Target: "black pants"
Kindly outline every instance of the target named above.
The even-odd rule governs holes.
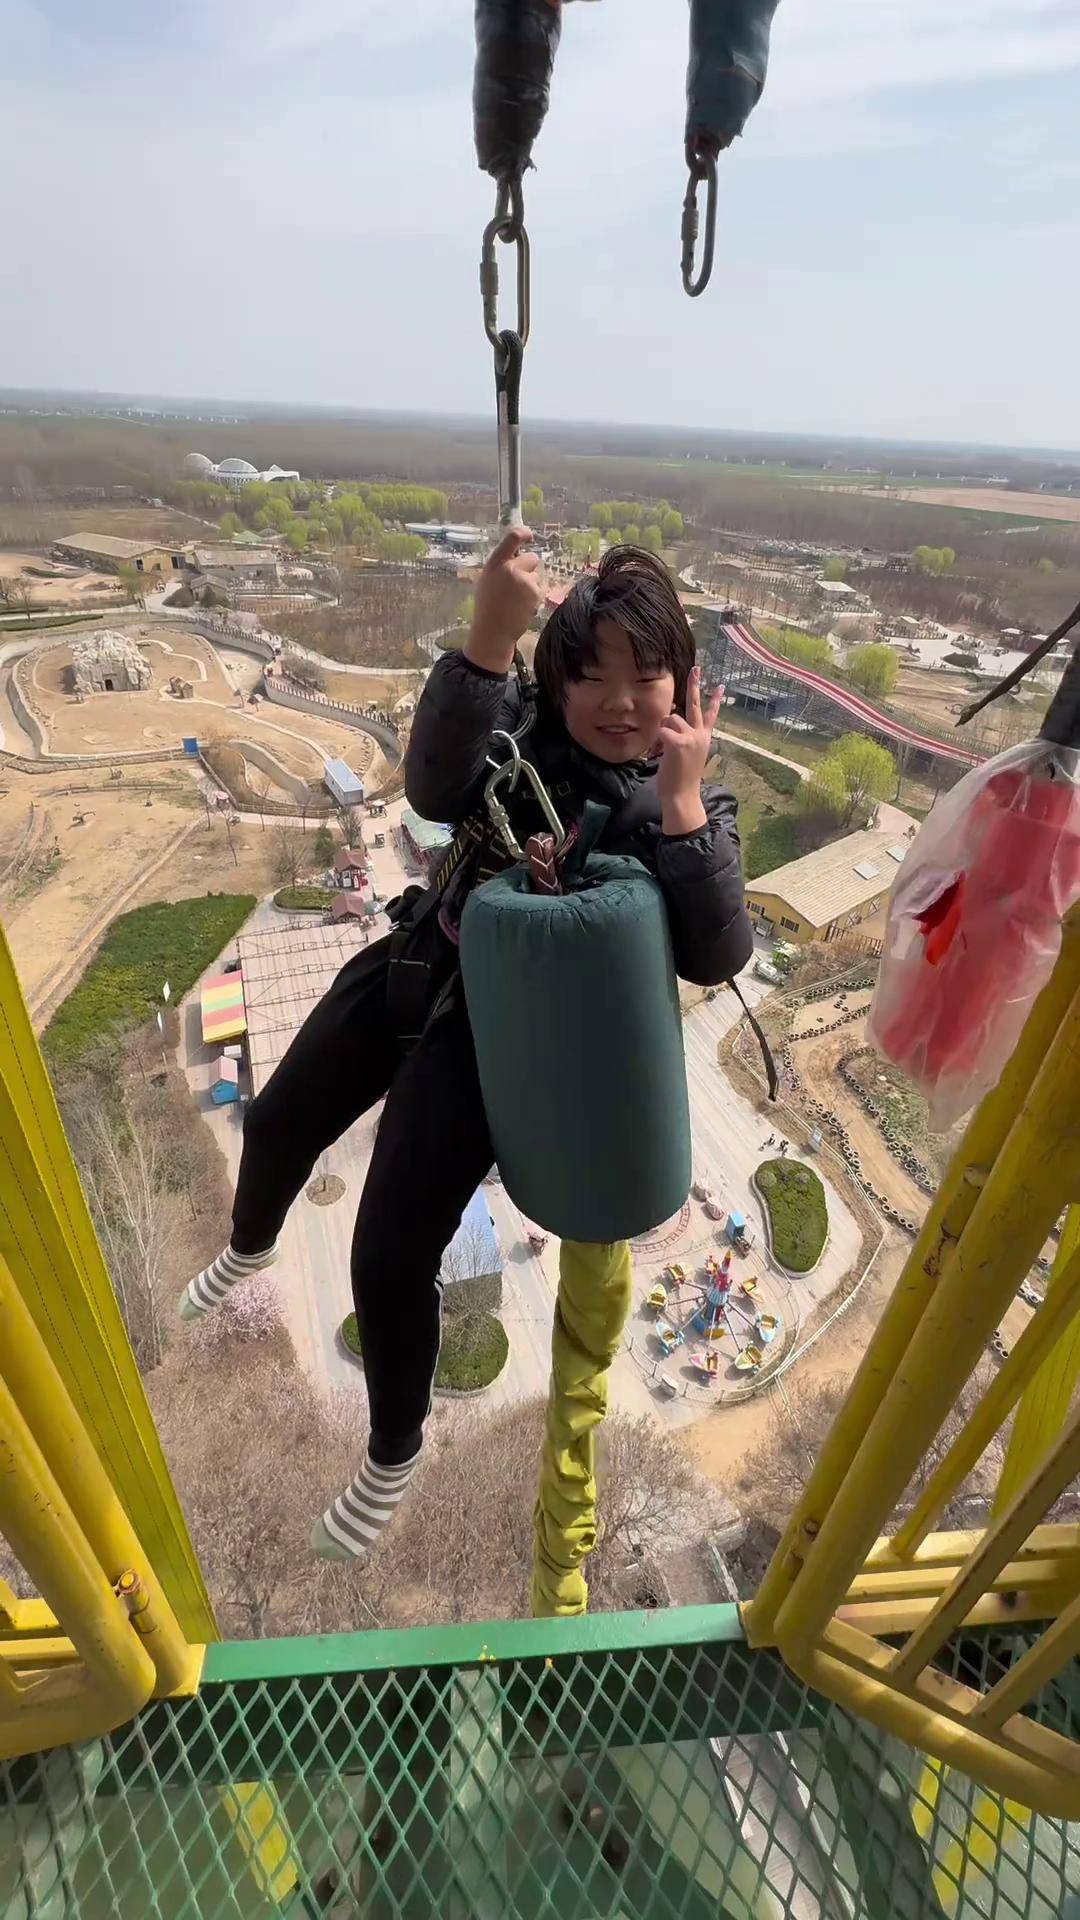
[[[469,1198],[491,1166],[493,1155],[480,1091],[474,1049],[453,949],[438,936],[443,951],[435,973],[445,987],[417,1042],[405,1047],[387,1010],[388,937],[349,960],[308,1018],[245,1117],[243,1151],[234,1205],[232,1245],[240,1252],[261,1252],[276,1240],[291,1204],[307,1181],[320,1154],[385,1095],[386,1100],[354,1226],[350,1270],[369,1398],[372,1458],[387,1467],[410,1459],[420,1445],[439,1348],[441,1292],[438,1282],[441,1260]]]

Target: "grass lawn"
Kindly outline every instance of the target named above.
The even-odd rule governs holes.
[[[816,1172],[802,1163],[777,1157],[764,1163],[757,1169],[755,1180],[768,1212],[772,1247],[778,1262],[791,1272],[808,1272],[816,1265],[824,1249],[828,1231],[828,1216],[824,1188]]]
[[[172,903],[158,901],[121,915],[110,924],[102,944],[78,984],[56,1010],[42,1037],[43,1050],[52,1065],[76,1065],[99,1041],[136,1029],[162,1004],[162,985],[168,980],[174,1006],[231,941],[256,904],[255,896],[209,894]]]
[[[446,1313],[443,1323],[442,1343],[435,1378],[435,1387],[461,1390],[476,1390],[491,1384],[503,1370],[509,1351],[508,1339],[502,1324],[494,1313],[482,1312]],[[355,1313],[350,1313],[340,1327],[340,1337],[347,1350],[358,1358],[362,1358],[362,1347]]]
[[[115,608],[107,607],[99,610],[97,615],[87,611],[51,615],[48,620],[34,619],[29,622],[21,615],[6,616],[0,619],[0,631],[10,631],[22,633],[37,634],[48,631],[55,627],[62,627],[80,624],[93,626],[100,625]],[[123,610],[130,610],[131,603],[124,603]],[[34,608],[35,613],[42,613],[44,609]]]

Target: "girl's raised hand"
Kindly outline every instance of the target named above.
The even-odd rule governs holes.
[[[661,724],[659,743],[661,759],[657,778],[665,833],[693,832],[705,823],[706,817],[700,793],[701,781],[712,750],[712,735],[719,711],[722,692],[718,687],[702,707],[699,670],[695,665],[688,679],[684,716],[674,712]]]
[[[528,548],[533,536],[528,528],[509,528],[486,561],[475,591],[475,610],[470,634],[464,653],[476,664],[497,672],[508,672],[518,640],[534,618],[543,590],[539,555]]]

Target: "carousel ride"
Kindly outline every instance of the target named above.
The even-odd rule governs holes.
[[[744,1251],[750,1250],[742,1215],[729,1215],[722,1237],[727,1243],[721,1252],[708,1252],[701,1267],[671,1261],[646,1293],[645,1310],[651,1317],[661,1360],[679,1356],[692,1370],[701,1385],[714,1386],[726,1378],[759,1373],[767,1365],[769,1353],[784,1331],[783,1315],[762,1297],[763,1276],[734,1264],[741,1240]]]

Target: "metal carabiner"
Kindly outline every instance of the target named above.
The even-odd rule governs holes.
[[[485,332],[496,353],[496,369],[504,352],[497,314],[499,277],[496,242],[515,246],[517,251],[517,323],[514,329],[524,346],[528,340],[530,321],[530,252],[528,235],[524,223],[524,206],[521,179],[500,181],[497,188],[495,213],[484,229],[480,273]]]
[[[688,182],[683,204],[681,228],[682,255],[681,260],[682,284],[687,295],[696,299],[708,285],[713,265],[717,203],[717,154],[711,146],[700,144],[692,146],[688,143],[686,156],[689,170]],[[697,197],[699,184],[704,180],[707,184],[705,226],[701,268],[695,280],[693,271],[699,228]]]
[[[507,774],[511,774],[508,791],[512,791],[520,774],[524,774],[556,839],[555,858],[559,858],[566,848],[569,836],[535,767],[528,761],[522,759],[514,746],[514,759],[497,766],[486,783],[485,800],[489,813],[508,850],[515,860],[524,861],[527,855],[515,835],[505,808],[497,793],[499,785]],[[502,735],[508,739],[513,745],[512,736]]]
[[[486,757],[486,764],[497,771],[512,770],[508,791],[513,792],[516,787],[523,763],[517,742],[519,736],[502,729],[495,729],[491,736],[492,741],[504,741],[510,749],[510,759],[506,761],[496,761],[489,753]]]

